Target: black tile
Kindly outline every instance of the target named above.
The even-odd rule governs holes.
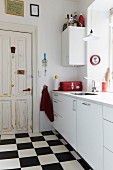
[[[42,165],[42,169],[45,170],[64,170],[60,164],[61,163],[56,163],[54,164]]]
[[[5,152],[0,152],[0,160],[5,159],[9,159],[18,158],[18,152],[16,151],[9,151]]]
[[[29,137],[29,134],[27,133],[21,133],[19,134],[15,134],[16,138],[20,138]]]
[[[16,144],[16,139],[5,139],[0,141],[0,145],[12,144]]]
[[[32,143],[20,143],[22,144],[17,144],[17,146],[18,150],[27,149],[33,148],[33,147]]]
[[[74,150],[70,144],[66,144],[65,146],[69,151],[73,151]]]
[[[85,170],[93,169],[86,163],[87,162],[82,159],[80,159],[78,160],[77,160]]]
[[[35,137],[31,137],[31,141],[33,142],[40,141],[45,141],[44,137],[42,136],[39,136]]]
[[[45,147],[41,148],[36,148],[35,150],[38,156],[39,155],[44,155],[49,154],[53,154],[53,153],[50,147]]]
[[[43,136],[49,135],[53,135],[55,134],[51,131],[43,131],[45,132],[41,132]]]
[[[20,158],[20,162],[21,168],[26,167],[35,166],[40,165],[38,158],[35,156],[34,157]]]
[[[52,146],[63,145],[61,141],[59,140],[50,140],[52,141],[48,141],[46,142],[50,145],[48,146]]]
[[[68,161],[75,160],[74,156],[69,152],[66,152],[62,153],[57,153],[55,154],[57,158],[59,161],[60,162]]]
[[[64,139],[62,135],[60,134],[55,135],[60,139]]]

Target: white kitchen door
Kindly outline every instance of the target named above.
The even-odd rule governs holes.
[[[31,56],[31,34],[27,33],[23,33],[10,31],[6,31],[0,30],[0,132],[1,134],[30,132],[32,131],[32,72],[31,65],[32,67]]]

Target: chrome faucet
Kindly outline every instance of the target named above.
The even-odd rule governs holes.
[[[95,84],[96,80],[86,77],[83,78],[87,80],[92,80],[92,85],[93,83],[92,88],[92,92],[96,92],[96,84],[95,86],[96,82]]]

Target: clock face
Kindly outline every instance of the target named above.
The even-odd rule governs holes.
[[[100,56],[96,55],[92,55],[90,59],[90,63],[93,65],[98,65],[100,62]]]

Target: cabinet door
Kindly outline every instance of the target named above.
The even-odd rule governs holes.
[[[108,150],[105,148],[104,149],[104,170],[112,170],[113,168],[113,153]]]
[[[54,112],[54,120],[53,125],[56,130],[61,134],[62,134],[62,116],[61,116],[58,114]]]
[[[76,150],[77,150],[77,145],[76,130],[76,99],[66,96],[63,96],[62,105],[63,106],[62,109],[63,113],[62,114],[63,119],[62,126],[62,134],[64,137],[72,147]]]
[[[103,170],[103,137],[102,120],[102,106],[97,104],[91,103],[85,101],[79,100],[77,100],[77,140],[78,152],[89,164],[93,169],[98,170]]]
[[[62,64],[63,66],[78,65],[85,65],[85,41],[84,43],[83,39],[85,35],[85,28],[83,27],[76,27],[70,26],[62,32]]]

